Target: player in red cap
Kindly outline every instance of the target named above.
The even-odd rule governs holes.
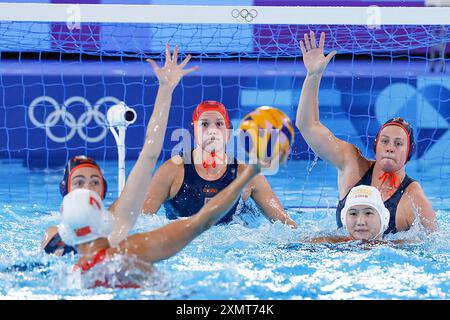
[[[393,233],[410,229],[415,221],[419,221],[428,232],[438,230],[436,216],[431,204],[427,198],[418,182],[410,178],[406,173],[405,167],[407,162],[413,155],[415,148],[414,134],[411,125],[401,118],[394,118],[387,121],[380,129],[375,141],[375,160],[370,160],[364,157],[354,145],[337,138],[319,121],[318,97],[319,87],[321,78],[327,64],[337,52],[333,51],[325,57],[323,53],[325,36],[322,32],[318,47],[316,43],[314,32],[311,32],[311,40],[305,33],[305,41],[300,41],[304,64],[307,70],[307,75],[304,81],[297,113],[296,124],[305,140],[314,152],[322,159],[334,165],[338,171],[338,178],[339,202],[337,207],[336,218],[338,227],[342,227],[341,218],[341,212],[345,205],[349,192],[354,186],[367,185],[376,187],[381,193],[384,204],[390,213],[389,225],[385,233]]]
[[[119,218],[104,208],[102,199],[99,192],[101,189],[76,188],[65,195],[60,210],[60,222],[58,230],[62,240],[69,245],[75,247],[79,255],[73,271],[80,273],[80,284],[84,287],[93,288],[97,287],[120,288],[138,288],[144,285],[149,273],[153,271],[153,263],[170,258],[189,244],[192,240],[211,227],[237,202],[245,186],[264,169],[271,168],[273,163],[283,163],[287,158],[290,148],[282,148],[278,151],[266,156],[259,155],[234,180],[193,215],[184,219],[177,219],[159,228],[153,228],[148,231],[131,234],[117,242],[117,234],[132,227],[137,217],[136,206],[121,206]],[[145,189],[138,192],[128,192],[126,201],[142,205],[142,195]],[[136,183],[129,179],[125,188]],[[250,149],[249,154],[257,154]],[[126,191],[133,191],[132,187]],[[141,183],[141,187],[146,185]]]
[[[236,159],[226,154],[225,148],[232,131],[232,125],[227,111],[224,105],[217,101],[208,100],[200,103],[195,109],[192,116],[192,123],[195,146],[193,150],[173,157],[164,163],[155,173],[144,204],[143,212],[155,214],[163,204],[165,208],[166,216],[170,219],[174,219],[191,216],[200,210],[202,206],[232,182],[245,169],[246,165],[238,163]],[[244,205],[240,212],[246,211],[245,201],[251,197],[268,220],[273,221],[278,220],[291,226],[296,227],[295,223],[285,211],[264,176],[258,174],[249,184],[243,192],[242,198]],[[240,203],[236,202],[229,212],[217,223],[227,223],[231,221]]]
[[[152,115],[148,123],[145,140],[142,150],[128,178],[124,189],[121,195],[108,210],[118,221],[117,225],[122,229],[113,231],[117,238],[111,241],[118,242],[127,236],[128,228],[135,222],[130,220],[128,216],[122,216],[124,212],[140,212],[144,201],[146,191],[151,180],[153,171],[161,150],[166,130],[173,91],[183,76],[197,69],[197,67],[192,67],[188,69],[184,69],[190,59],[190,54],[179,64],[177,64],[178,54],[178,49],[176,45],[172,57],[169,44],[166,44],[166,59],[164,67],[159,68],[155,61],[148,59],[159,81],[159,87]],[[63,197],[75,189],[88,189],[94,191],[104,200],[107,192],[107,183],[100,168],[94,160],[86,156],[77,156],[70,159],[65,169],[64,177],[60,184],[60,192]],[[72,252],[76,252],[75,248],[64,243],[58,233],[57,227],[49,227],[46,231],[42,244],[43,249],[48,253],[62,255]]]

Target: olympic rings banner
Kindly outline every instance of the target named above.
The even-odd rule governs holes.
[[[107,131],[105,114],[99,111],[99,107],[107,103],[117,104],[121,101],[114,97],[105,97],[98,100],[94,106],[85,98],[80,96],[73,96],[64,101],[61,106],[54,98],[47,96],[41,96],[34,99],[31,103],[28,109],[28,117],[31,123],[36,127],[44,129],[49,140],[58,143],[64,143],[69,141],[78,133],[79,137],[88,143],[94,143],[102,141],[106,137]],[[36,116],[36,109],[40,106],[48,105],[55,110],[45,115],[45,120],[39,121]],[[78,119],[70,112],[67,109],[76,104],[80,105],[85,109]],[[95,124],[101,131],[92,136],[88,136],[85,131],[91,121],[95,121]],[[61,137],[52,132],[60,120],[69,131],[63,130]]]
[[[152,112],[158,84],[148,65],[144,62],[123,63],[115,62],[91,63],[22,62],[22,70],[16,64],[2,61],[2,89],[0,93],[0,157],[23,159],[24,164],[32,168],[62,167],[69,157],[78,154],[87,154],[99,160],[117,160],[116,144],[112,135],[105,126],[106,112],[110,106],[123,101],[137,112],[137,121],[128,128],[126,140],[127,159],[136,159],[142,146],[147,124]],[[443,76],[429,76],[419,73],[413,78],[409,72],[403,77],[372,75],[374,68],[370,67],[365,76],[358,76],[358,82],[351,75],[335,77],[326,74],[321,83],[319,96],[321,121],[337,136],[356,145],[366,157],[373,158],[373,140],[381,123],[394,116],[404,117],[413,125],[418,146],[414,159],[434,159],[441,162],[450,146],[450,78]],[[251,67],[231,61],[227,66],[220,62],[200,66],[202,71],[185,77],[174,92],[162,157],[168,159],[181,140],[176,131],[184,127],[189,132],[193,108],[202,100],[218,100],[223,102],[229,111],[235,131],[244,115],[262,105],[271,105],[281,109],[294,121],[304,74],[292,70],[302,70],[300,65],[277,63],[278,71],[269,76],[243,72]],[[291,158],[313,160],[314,156],[297,130]],[[348,71],[349,63],[343,62],[332,65],[335,71],[340,68]],[[351,67],[364,74],[363,63],[352,62]],[[226,71],[226,76],[217,74],[219,69]],[[258,69],[268,68],[259,63]]]

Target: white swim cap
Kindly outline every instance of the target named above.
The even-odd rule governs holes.
[[[103,237],[107,237],[112,233],[113,221],[110,212],[104,209],[102,200],[96,192],[86,189],[75,189],[67,194],[64,198],[61,209],[61,222],[58,227],[58,231],[63,241],[67,244],[72,246],[88,242]]]
[[[347,197],[345,205],[341,213],[341,221],[345,229],[347,230],[346,223],[347,211],[352,207],[358,205],[366,205],[376,210],[380,217],[381,223],[381,227],[379,232],[375,238],[381,235],[387,230],[390,218],[390,214],[388,210],[385,206],[380,193],[379,190],[372,186],[364,185],[359,185],[351,189]]]

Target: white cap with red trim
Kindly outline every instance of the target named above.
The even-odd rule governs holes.
[[[387,230],[389,223],[390,218],[390,214],[387,208],[385,206],[381,194],[378,189],[372,186],[364,185],[360,185],[352,188],[347,197],[345,205],[341,213],[341,221],[345,229],[347,230],[346,220],[347,216],[347,211],[352,207],[358,205],[366,205],[376,210],[380,217],[380,229],[378,233],[375,238],[376,238],[383,234]]]
[[[63,200],[61,208],[61,223],[57,228],[62,240],[67,244],[72,246],[88,242],[104,237],[108,237],[112,233],[113,221],[110,212],[104,209],[102,200],[96,192],[86,189],[75,189],[67,194]]]

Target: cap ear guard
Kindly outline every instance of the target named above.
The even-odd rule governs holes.
[[[68,188],[66,180],[67,180],[65,176],[60,182],[59,184],[59,188],[61,196],[64,197],[67,193],[68,195],[68,190],[67,190]]]
[[[409,161],[415,153],[416,149],[416,145],[413,133],[413,131],[411,131],[410,136],[410,148],[408,156],[407,161]]]
[[[346,224],[346,218],[347,212],[345,211],[344,213],[342,209],[340,216],[340,219],[343,226],[343,229],[348,232],[348,230]]]
[[[103,192],[102,199],[105,199],[107,192],[107,182],[103,176],[102,174],[103,182],[104,189]]]
[[[383,208],[382,211],[384,212],[380,212],[380,221],[381,223],[380,232],[377,236],[384,234],[384,232],[388,229],[390,218],[390,213],[388,209],[387,208]]]

